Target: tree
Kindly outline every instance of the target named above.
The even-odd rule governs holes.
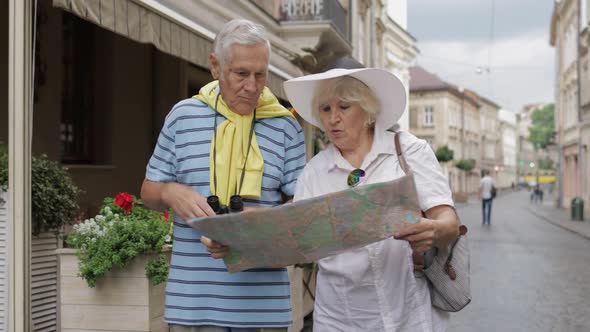
[[[450,149],[449,149],[447,145],[445,145],[437,148],[435,153],[436,157],[439,162],[447,162],[454,159],[454,151]]]
[[[546,159],[540,159],[539,162],[539,169],[545,170],[549,170],[554,169],[553,161],[549,158],[544,158]]]
[[[535,149],[545,149],[549,145],[554,143],[555,134],[554,111],[554,104],[549,104],[541,109],[538,109],[531,113],[531,125],[529,128],[529,135],[528,140],[534,145]]]

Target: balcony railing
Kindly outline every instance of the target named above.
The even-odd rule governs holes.
[[[319,21],[331,21],[339,32],[344,36],[347,37],[347,13],[338,0],[281,0],[280,11],[280,21],[292,22]]]
[[[278,1],[270,0],[250,0],[266,13],[281,22],[298,22],[302,23],[309,22],[330,21],[341,35],[348,39],[348,34],[347,11],[338,0],[282,0]]]

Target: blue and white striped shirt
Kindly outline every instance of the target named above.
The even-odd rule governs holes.
[[[292,323],[289,280],[286,268],[276,269],[255,269],[237,273],[229,274],[223,261],[211,258],[204,245],[200,244],[200,233],[175,216],[173,249],[166,295],[165,319],[168,323],[184,325],[210,325],[247,328],[266,327],[287,327]],[[209,157],[215,116],[219,125],[226,119],[208,105],[196,99],[186,99],[175,105],[167,116],[146,171],[146,178],[151,181],[162,182],[175,182],[188,185],[205,197],[210,195],[210,161]],[[260,199],[244,199],[245,206],[258,206],[271,207],[282,203],[282,194],[293,197],[297,178],[304,167],[305,159],[304,135],[301,127],[295,119],[287,117],[256,119],[254,128],[260,150],[264,159],[264,169]]]

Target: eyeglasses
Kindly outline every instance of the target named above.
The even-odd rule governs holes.
[[[349,187],[354,187],[360,182],[361,178],[365,176],[365,171],[361,169],[354,169],[354,170],[350,172],[347,179],[347,183]]]

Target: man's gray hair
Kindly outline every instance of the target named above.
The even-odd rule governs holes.
[[[265,44],[268,48],[270,57],[270,43],[266,36],[266,29],[261,25],[245,19],[235,19],[226,23],[216,37],[213,44],[213,51],[216,55],[222,69],[227,62],[231,61],[231,46],[235,44],[242,45],[252,45]]]

